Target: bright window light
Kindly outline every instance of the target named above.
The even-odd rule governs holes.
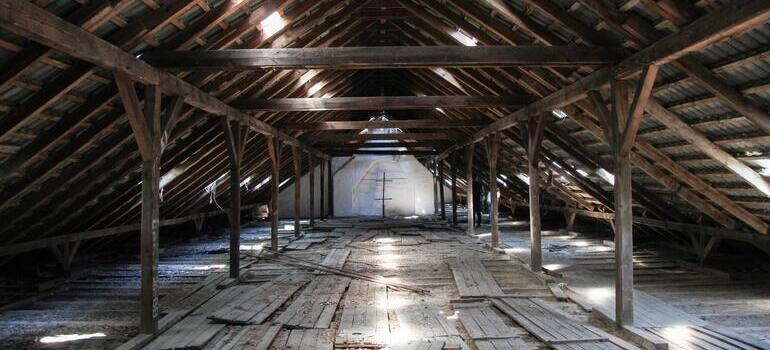
[[[279,187],[281,187],[286,184],[289,180],[288,178],[286,179],[279,184]]]
[[[552,114],[559,119],[563,119],[567,117],[568,115],[563,111],[559,109],[556,109],[552,111]]]
[[[263,20],[261,22],[262,31],[266,37],[271,37],[283,28],[286,24],[286,22],[279,12],[276,11]]]
[[[91,334],[64,334],[53,336],[47,336],[40,339],[40,342],[45,344],[54,343],[59,343],[80,340],[95,338],[104,337],[107,335],[103,333],[93,333]]]
[[[266,185],[271,180],[271,176],[269,176],[255,186],[254,190],[257,190]]]
[[[525,174],[518,174],[517,177],[518,178],[522,181],[528,185],[529,185],[529,177]]]
[[[612,185],[614,185],[614,175],[602,168],[601,168],[595,173],[608,183]]]
[[[463,45],[468,46],[477,46],[477,40],[474,38],[458,30],[458,31],[451,32],[450,35],[456,40]]]
[[[577,173],[581,176],[583,177],[587,177],[588,175],[589,174],[585,171],[581,169],[576,169]]]
[[[252,176],[250,176],[241,181],[240,186],[243,187],[247,187],[247,186],[251,181],[252,180]]]
[[[323,89],[324,83],[322,82],[318,82],[310,87],[308,90],[308,95],[311,96],[315,94],[321,90],[322,87]]]
[[[186,167],[184,166],[180,166],[172,169],[161,177],[160,180],[160,189],[162,189],[172,181],[178,176],[182,174],[186,169]]]
[[[465,90],[461,84],[459,82],[450,72],[443,68],[439,67],[440,68],[432,68],[432,71],[451,84],[461,90],[465,92]]]
[[[753,162],[760,167],[759,173],[764,176],[770,176],[770,158],[765,158],[761,159],[756,159],[751,161]]]
[[[502,174],[499,175],[502,179],[507,180],[508,180],[508,177],[506,175]]]
[[[436,107],[435,110],[443,114],[446,114],[442,108]]]

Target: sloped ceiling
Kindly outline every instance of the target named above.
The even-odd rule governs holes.
[[[273,1],[231,0],[163,1],[157,0],[67,1],[31,1],[140,58],[145,53],[160,50],[210,50],[240,48],[463,45],[472,37],[477,45],[620,45],[633,52],[717,9],[726,2],[713,0],[690,1],[516,0],[465,1],[461,0],[309,0]],[[141,161],[110,72],[6,32],[0,32],[0,211],[0,243],[5,244],[139,222]],[[239,72],[181,72],[177,75],[231,104],[248,97],[264,98],[401,95],[523,95],[538,99],[592,72],[592,68],[471,68],[366,70],[262,70]],[[650,114],[642,120],[634,162],[635,200],[644,214],[654,218],[719,226],[734,223],[737,229],[756,233],[756,227],[730,213],[739,210],[767,225],[770,214],[769,197],[699,149]],[[549,199],[585,209],[611,212],[612,186],[598,174],[602,168],[609,170],[607,145],[603,142],[595,118],[573,106],[555,112],[546,133],[543,153]],[[227,155],[218,119],[186,105],[163,158],[161,174],[167,175],[162,197],[161,218],[173,218],[215,209],[205,188],[219,179],[215,196],[227,195]],[[770,164],[762,165],[770,155],[770,136],[700,80],[669,63],[659,73],[653,96],[669,111],[732,156],[767,174]],[[712,77],[762,108],[767,105],[770,73],[770,28],[767,23],[689,56],[707,69]],[[516,176],[526,171],[526,155],[518,127],[504,132],[500,169],[504,197],[525,200],[527,187]],[[241,190],[245,203],[264,202],[266,186],[255,187],[271,173],[264,136],[251,132],[247,137],[242,176],[252,181]],[[514,111],[503,107],[389,112],[394,119],[498,119]],[[254,117],[278,126],[285,121],[368,120],[376,111],[256,112]],[[484,147],[476,147],[478,177],[488,180]],[[452,140],[466,140],[477,128],[442,130]],[[277,11],[286,23],[278,29],[264,27],[262,21]],[[688,243],[690,238],[643,226],[639,230]],[[280,174],[293,174],[291,152],[284,147]],[[325,132],[291,132],[293,136],[312,144]],[[447,160],[461,169],[460,154]],[[436,141],[436,152],[447,145]]]

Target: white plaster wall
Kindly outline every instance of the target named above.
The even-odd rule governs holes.
[[[333,170],[341,169],[334,175],[334,216],[381,216],[381,201],[375,199],[381,197],[382,191],[381,183],[374,180],[381,180],[383,171],[386,173],[386,179],[394,179],[387,183],[385,197],[394,199],[386,201],[386,216],[404,216],[432,214],[434,209],[433,178],[429,171],[414,156],[374,156],[360,155],[348,163],[349,157],[336,157],[332,159]],[[279,194],[279,213],[282,218],[293,218],[293,204],[294,188],[292,184]],[[303,177],[301,185],[302,197],[301,215],[306,218],[309,213],[308,184],[308,175]],[[318,215],[320,200],[320,189],[318,176],[319,168],[316,168],[316,215]],[[445,185],[445,202],[451,204],[451,189]]]
[[[279,216],[282,218],[293,218],[294,212],[294,185],[293,183],[279,193]],[[300,186],[301,196],[301,204],[300,213],[303,218],[309,217],[310,207],[309,188],[310,184],[309,173],[302,177]],[[315,166],[314,209],[316,218],[320,216],[320,194],[321,190],[320,181],[320,166]],[[288,176],[293,176],[293,173],[289,175],[282,175],[282,181]],[[328,174],[324,173],[324,180],[327,181]],[[325,199],[328,203],[328,200],[325,195]],[[324,191],[328,191],[325,187]],[[325,207],[327,206],[325,202]],[[328,208],[323,209],[328,210]]]

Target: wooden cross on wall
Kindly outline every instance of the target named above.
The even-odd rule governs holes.
[[[374,181],[382,184],[382,190],[380,198],[376,198],[373,200],[380,200],[382,203],[382,217],[385,218],[386,216],[385,211],[386,213],[386,207],[385,205],[386,201],[393,200],[393,198],[386,197],[386,183],[391,182],[395,180],[404,180],[407,178],[389,178],[391,179],[386,178],[386,172],[382,172],[382,179],[362,179],[365,180]]]

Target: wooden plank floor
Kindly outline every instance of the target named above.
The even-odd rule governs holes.
[[[303,240],[321,240],[298,250],[285,250],[283,254],[312,263],[326,265],[369,276],[371,281],[301,268],[259,250],[258,245],[266,241],[253,240],[243,245],[241,282],[225,278],[225,253],[181,256],[163,262],[182,271],[164,294],[162,332],[155,336],[137,336],[124,343],[120,349],[337,349],[369,348],[414,349],[522,349],[553,348],[563,350],[619,349],[638,350],[635,346],[607,332],[578,304],[555,297],[548,285],[560,282],[554,277],[533,274],[518,260],[487,248],[477,239],[436,222],[421,220],[386,220],[345,219],[324,221],[323,226],[304,232]],[[102,304],[87,303],[83,298],[76,301],[85,305],[102,307],[80,314],[71,309],[69,318],[90,321],[85,315],[108,314],[112,307],[135,308],[136,280],[129,276],[137,272],[138,265],[130,264],[99,268],[98,273],[76,284],[91,295],[100,296],[107,291],[117,296]],[[685,349],[694,342],[703,350],[756,349],[760,348],[729,337],[715,337],[709,322],[688,324],[695,341],[678,345],[679,338],[670,338],[671,349]],[[657,296],[650,296],[644,312],[650,314],[648,331],[666,339],[675,336],[669,323],[661,327],[653,312],[677,316],[679,321],[694,317],[681,310],[676,313],[657,302]],[[595,256],[580,260],[580,271],[599,275],[611,252],[597,251]],[[671,265],[669,261],[649,252],[639,252],[639,263]],[[63,344],[64,349],[105,349],[103,341]],[[386,287],[391,282],[422,288],[430,293],[418,294]],[[40,301],[39,309],[68,302],[63,292],[56,300]],[[672,276],[691,275],[690,270],[667,267],[645,271],[677,271]],[[7,324],[23,321],[14,318],[21,310],[5,315]],[[127,326],[134,327],[138,316],[134,313],[124,319]],[[288,234],[283,241],[287,247],[296,241]],[[206,262],[185,270],[198,258]],[[36,319],[26,315],[28,321],[45,319],[40,312]],[[116,278],[125,278],[132,283],[115,283]],[[174,276],[174,271],[166,270],[165,275]],[[565,275],[578,272],[567,268]],[[704,281],[689,278],[688,283]]]

